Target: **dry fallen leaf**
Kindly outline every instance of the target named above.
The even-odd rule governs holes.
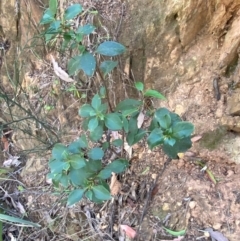
[[[71,78],[69,76],[62,68],[58,66],[58,64],[55,60],[51,54],[50,56],[53,66],[55,74],[61,79],[67,82],[73,82],[75,81]]]
[[[116,195],[120,192],[121,188],[121,184],[117,179],[117,177],[115,173],[112,173],[112,175],[110,185],[110,189],[111,195]]]
[[[16,202],[16,205],[19,210],[21,214],[26,214],[26,211],[23,206],[20,202]]]
[[[143,113],[141,112],[140,112],[137,119],[137,124],[138,128],[141,128],[144,121],[144,117],[145,117]]]
[[[3,166],[6,167],[14,167],[12,166],[16,167],[20,165],[22,163],[18,160],[19,158],[19,156],[10,156],[9,159],[3,162]]]
[[[196,142],[202,138],[202,136],[200,135],[198,135],[191,138],[192,143],[193,142]]]
[[[133,239],[134,238],[135,238],[137,234],[136,231],[127,225],[120,225],[121,230],[125,232],[126,236]]]

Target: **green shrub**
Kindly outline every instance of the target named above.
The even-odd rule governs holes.
[[[49,162],[50,170],[49,178],[51,178],[56,186],[62,185],[69,194],[67,204],[72,205],[82,199],[84,196],[90,200],[97,203],[107,200],[111,198],[109,186],[107,182],[112,173],[123,173],[129,165],[129,161],[123,158],[119,158],[104,166],[102,161],[107,150],[113,151],[114,147],[122,147],[125,141],[131,146],[145,139],[150,149],[161,146],[164,152],[171,158],[177,158],[177,154],[188,150],[191,146],[191,135],[194,129],[193,124],[181,120],[179,116],[165,108],[147,111],[146,115],[148,115],[151,120],[150,126],[142,128],[139,122],[143,115],[144,105],[147,97],[151,97],[165,100],[164,96],[156,90],[145,90],[143,83],[137,82],[135,85],[136,89],[141,93],[142,99],[126,99],[120,102],[113,111],[111,107],[109,98],[107,98],[108,90],[104,87],[100,88],[99,93],[95,94],[90,103],[82,105],[79,111],[79,115],[84,118],[83,127],[87,134],[81,136],[67,146],[57,143],[52,150],[52,157]],[[100,44],[90,52],[82,43],[84,36],[91,34],[96,28],[89,24],[74,29],[71,25],[71,20],[83,12],[83,7],[79,4],[75,4],[67,8],[63,16],[63,20],[57,20],[56,16],[57,10],[57,0],[50,0],[49,8],[45,11],[40,23],[49,25],[45,33],[46,43],[60,35],[63,40],[63,48],[74,48],[80,51],[78,55],[69,60],[68,67],[68,71],[71,76],[81,69],[86,75],[92,76],[96,69],[97,62],[95,56],[100,55],[113,57],[122,54],[125,50],[125,46],[113,41],[106,41]],[[114,69],[118,63],[115,61],[107,60],[100,63],[100,69],[104,77]],[[107,137],[105,141],[103,137],[112,131],[117,131],[121,133],[123,138],[112,140]]]

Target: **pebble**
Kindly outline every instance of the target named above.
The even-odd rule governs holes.
[[[170,206],[169,203],[164,203],[162,207],[162,210],[165,211],[169,211],[170,210]]]
[[[195,201],[191,201],[189,204],[190,209],[194,209],[196,206],[196,202]]]

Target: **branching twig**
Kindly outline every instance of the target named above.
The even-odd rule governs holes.
[[[140,218],[139,223],[138,232],[141,228],[141,225],[144,218],[147,212],[147,208],[150,200],[152,196],[152,193],[157,184],[157,183],[159,179],[163,174],[166,169],[171,162],[173,160],[170,158],[168,158],[164,164],[163,168],[162,169],[159,173],[151,187],[148,193],[145,203],[142,214]]]

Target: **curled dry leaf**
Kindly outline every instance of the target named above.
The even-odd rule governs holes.
[[[136,237],[137,234],[136,231],[127,225],[120,225],[121,230],[125,232],[125,233],[128,238],[132,238],[132,239]]]
[[[51,54],[50,56],[53,66],[55,74],[61,79],[67,82],[73,82],[75,81],[71,78],[69,76],[62,68],[58,66],[58,64],[55,60]]]
[[[141,128],[144,121],[144,117],[145,117],[143,113],[141,112],[140,112],[137,119],[137,124],[138,128]]]
[[[196,142],[200,140],[202,137],[201,135],[198,135],[191,138],[192,143],[193,142]]]
[[[110,189],[111,195],[116,195],[120,192],[121,188],[121,184],[117,179],[117,177],[115,173],[112,173],[110,185]]]

